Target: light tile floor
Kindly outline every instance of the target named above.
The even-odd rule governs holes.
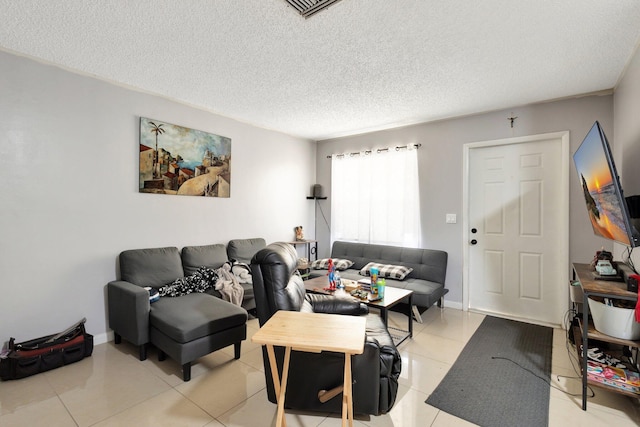
[[[126,343],[116,346],[112,342],[96,346],[92,356],[72,365],[17,381],[0,382],[0,426],[256,426],[274,426],[276,407],[266,399],[261,349],[248,339],[243,345],[241,360],[234,360],[232,346],[200,359],[192,368],[192,381],[182,382],[179,366],[170,359],[158,363],[155,351],[150,348],[148,360],[142,362],[137,359],[138,349]],[[387,415],[356,418],[355,426],[428,426],[435,427],[473,425],[423,403],[445,375],[482,320],[484,316],[452,309],[433,307],[423,314],[424,324],[415,324],[414,338],[405,342],[399,347],[403,364],[397,402]],[[640,426],[640,404],[638,400],[595,388],[595,397],[589,399],[587,412],[581,410],[580,383],[573,368],[563,329],[555,329],[554,336],[552,382],[549,417],[551,426],[579,425],[584,426]],[[340,415],[287,412],[287,426],[340,426]],[[390,325],[406,327],[406,318],[397,313],[390,313]],[[248,334],[252,335],[259,327],[256,319],[249,321]],[[487,392],[491,393],[491,384],[487,384]]]

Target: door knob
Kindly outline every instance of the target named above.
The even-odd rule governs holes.
[[[471,245],[475,245],[477,244],[477,240],[475,239],[473,239],[470,241]]]

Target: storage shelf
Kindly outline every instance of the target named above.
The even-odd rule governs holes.
[[[310,264],[311,260],[311,256],[313,255],[317,261],[317,248],[318,242],[314,239],[310,239],[306,240],[298,240],[285,242],[292,245],[295,247],[301,245],[306,247],[307,260]]]
[[[588,335],[589,339],[593,339],[597,340],[611,343],[624,346],[632,347],[636,347],[640,348],[640,341],[629,340],[617,338],[603,333],[597,330],[594,326],[590,320],[588,327]],[[580,325],[582,329],[582,320],[580,320]]]
[[[589,339],[593,339],[625,346],[638,347],[640,346],[640,342],[620,339],[604,334],[596,330],[590,322],[588,329]],[[593,386],[606,390],[618,393],[635,398],[640,398],[640,394],[628,391],[592,380],[587,377],[587,384]],[[580,321],[580,325],[573,327],[575,342],[578,343],[582,342],[582,321]],[[583,356],[581,351],[579,345],[576,345],[576,350],[580,364],[581,370],[581,374],[584,375],[583,368]]]
[[[589,385],[613,392],[640,399],[640,394],[624,390],[589,379],[586,372],[588,363],[585,359],[589,346],[589,340],[596,340],[609,343],[623,347],[631,347],[640,348],[640,341],[621,339],[608,335],[596,330],[591,320],[587,321],[589,314],[588,296],[597,296],[622,299],[633,301],[637,299],[637,294],[626,289],[626,283],[598,280],[594,278],[590,265],[573,263],[574,280],[579,280],[583,293],[583,318],[579,319],[578,326],[573,327],[577,353],[579,357],[583,381],[582,400],[582,407],[585,411],[587,407],[587,386]],[[583,345],[582,352],[579,344]],[[582,334],[586,330],[586,335]],[[586,321],[586,329],[584,327]]]

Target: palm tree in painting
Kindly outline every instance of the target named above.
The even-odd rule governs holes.
[[[164,133],[165,129],[162,128],[163,124],[156,125],[153,121],[148,123],[152,126],[151,131],[153,133],[155,133],[155,149],[153,169],[153,175],[156,179],[160,177],[160,172],[158,162],[159,158],[158,157],[158,135]]]

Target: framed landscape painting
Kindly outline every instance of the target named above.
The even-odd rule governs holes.
[[[139,192],[146,193],[230,198],[231,150],[231,139],[226,137],[142,117],[140,118],[140,127]]]

